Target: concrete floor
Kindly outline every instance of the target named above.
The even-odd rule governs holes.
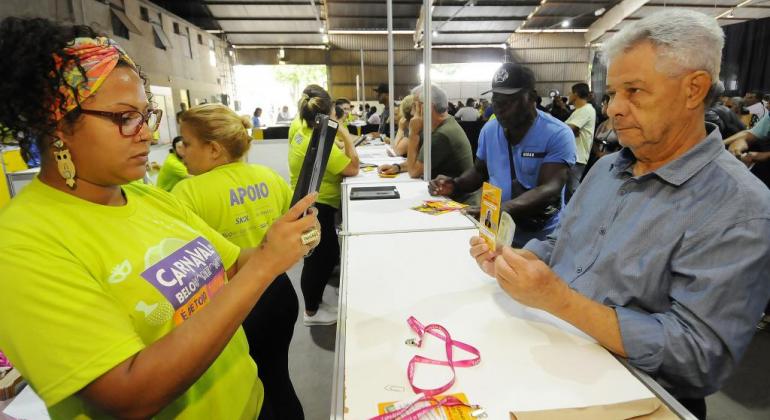
[[[300,312],[290,350],[290,371],[296,391],[302,403],[307,420],[315,420],[330,419],[332,376],[336,326],[318,326],[309,328],[302,325],[302,316]],[[707,398],[708,420],[770,420],[770,331],[759,331],[756,335],[741,363],[736,371],[721,391]],[[300,298],[300,311],[304,308],[299,282],[302,264],[300,263],[287,272]],[[338,299],[332,287],[326,287],[324,301],[329,302]],[[330,280],[331,285],[338,285],[338,277]]]

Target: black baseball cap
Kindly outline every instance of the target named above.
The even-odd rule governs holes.
[[[492,80],[492,89],[481,94],[485,95],[489,93],[497,93],[510,95],[518,92],[523,89],[535,89],[535,77],[533,72],[528,68],[516,63],[504,63],[495,73]]]
[[[382,93],[388,93],[389,91],[389,89],[388,84],[384,83],[381,83],[375,88],[374,89],[375,92]]]

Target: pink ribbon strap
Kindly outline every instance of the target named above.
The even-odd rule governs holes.
[[[431,397],[442,393],[452,387],[455,381],[455,367],[470,367],[480,364],[480,352],[474,347],[462,342],[452,339],[450,333],[442,326],[438,324],[430,324],[424,327],[415,317],[409,317],[407,321],[409,325],[418,335],[418,339],[409,339],[405,343],[415,345],[420,348],[426,333],[442,340],[445,342],[446,360],[436,360],[417,355],[410,360],[407,370],[407,374],[411,387],[415,393],[422,393],[427,397]],[[423,389],[414,385],[414,374],[416,365],[420,363],[444,366],[448,366],[451,370],[452,376],[448,383],[440,387],[432,389]],[[462,360],[454,360],[453,353],[453,346],[475,355],[471,358]]]

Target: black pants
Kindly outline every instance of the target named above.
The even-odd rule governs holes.
[[[301,277],[301,285],[306,311],[315,312],[321,303],[324,289],[336,265],[340,259],[340,250],[335,227],[335,215],[337,210],[333,207],[324,204],[316,203],[315,207],[319,210],[317,216],[321,226],[321,241],[311,255],[304,260],[304,265]]]
[[[303,409],[295,391],[289,375],[288,360],[288,352],[299,310],[298,298],[288,276],[284,273],[277,277],[264,293],[245,320],[243,326],[249,345],[250,354],[257,364],[259,377],[263,383],[265,394],[261,418],[292,419],[304,419]]]
[[[700,420],[705,420],[706,418],[707,409],[706,405],[705,398],[682,398],[677,400],[693,415]]]

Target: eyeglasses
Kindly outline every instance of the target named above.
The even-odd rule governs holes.
[[[133,136],[140,132],[144,123],[147,123],[148,127],[151,131],[156,131],[160,125],[162,114],[162,110],[158,109],[149,110],[146,114],[136,111],[111,112],[95,110],[80,109],[81,113],[100,116],[110,118],[119,128],[120,134],[124,136]]]

